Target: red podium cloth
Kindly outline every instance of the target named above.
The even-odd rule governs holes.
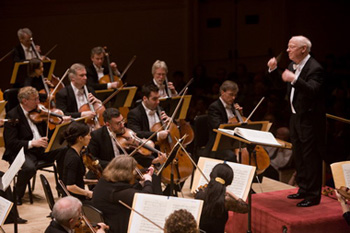
[[[297,189],[291,189],[287,190],[256,194],[252,194],[252,202],[251,229],[253,233],[272,233],[277,232],[300,233],[329,233],[333,232],[340,233],[350,232],[350,228],[346,223],[342,216],[342,211],[338,201],[326,196],[322,196],[320,205],[304,208],[295,206],[300,200],[287,199],[287,195],[292,194],[297,192]],[[226,227],[226,233],[246,233],[247,231],[248,214],[241,214],[230,212]]]

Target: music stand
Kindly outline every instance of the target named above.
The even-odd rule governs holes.
[[[14,66],[10,82],[10,84],[20,83],[23,84],[27,76],[28,78],[28,67],[29,61],[25,61],[21,62],[16,62],[14,65]],[[44,60],[43,62],[42,60],[44,67],[44,71],[43,76],[48,78],[48,80],[51,80],[53,71],[55,67],[56,61],[57,60]]]
[[[280,148],[286,148],[290,149],[291,148],[291,144],[282,140],[278,139],[275,138],[280,145],[273,145],[264,143],[252,142],[248,140],[241,137],[237,136],[224,132],[217,130],[219,129],[214,129],[214,130],[217,134],[217,139],[219,134],[220,135],[220,139],[222,134],[223,135],[232,140],[233,139],[237,140],[241,143],[242,142],[248,144],[246,145],[254,146],[255,148],[256,145],[269,146]],[[252,202],[251,197],[251,192],[250,190],[248,197],[248,203],[249,207],[248,214],[248,226],[247,233],[251,233],[251,206]],[[240,125],[239,127],[243,128],[247,128],[251,127],[248,125],[253,125],[254,121],[245,125]],[[217,144],[215,148],[216,150],[219,143],[220,142],[214,142]],[[259,124],[258,124],[254,126],[254,127],[258,128]],[[263,125],[259,125],[262,127],[263,129]],[[215,144],[212,148],[214,149]]]
[[[4,109],[7,102],[8,101],[3,100],[1,101],[0,102],[0,115]]]
[[[174,188],[174,168],[175,164],[173,162],[174,158],[176,157],[177,153],[180,148],[180,143],[182,143],[183,139],[182,137],[181,139],[177,141],[177,142],[170,152],[168,157],[167,158],[166,162],[162,164],[158,171],[156,175],[159,176],[164,169],[170,165],[171,166],[170,181],[170,195],[172,195],[177,196],[177,192]]]
[[[18,172],[21,168],[25,160],[24,148],[22,147],[21,149],[14,160],[9,168],[0,179],[0,189],[4,191],[8,188],[11,182],[13,181],[13,195],[14,201],[13,208],[17,209],[17,205],[16,201],[17,199],[16,190],[16,182],[15,177]],[[17,217],[15,215],[14,222],[14,232],[17,233],[18,231],[17,221]]]
[[[136,93],[137,88],[136,86],[133,86],[129,87],[125,87],[120,90],[120,92],[107,103],[106,104],[107,107],[112,107],[116,108],[123,107],[131,107],[132,103],[133,100]],[[95,93],[96,93],[96,97],[102,101],[102,102],[112,94],[115,90],[113,89],[107,89],[103,90],[96,90]]]
[[[61,148],[67,145],[67,143],[65,139],[64,141],[63,134],[63,133],[71,123],[72,122],[67,122],[69,123],[63,123],[59,125],[56,126],[54,131],[51,137],[48,145],[45,151],[45,153]],[[73,121],[84,122],[85,120],[85,118],[78,118]]]
[[[172,115],[176,108],[178,104],[181,99],[181,96],[175,96],[177,97],[165,98],[159,98],[160,102],[159,104],[162,108],[167,114],[168,116],[172,116]],[[184,98],[182,102],[179,110],[174,117],[174,119],[185,119],[187,115],[187,113],[191,99],[192,96],[190,95],[186,95],[182,97]]]

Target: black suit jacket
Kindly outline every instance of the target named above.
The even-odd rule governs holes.
[[[50,224],[45,231],[45,233],[67,233],[67,231],[59,224],[54,220],[53,219],[50,223]]]
[[[106,126],[104,126],[96,130],[91,133],[91,139],[89,144],[88,147],[89,152],[95,157],[98,158],[102,167],[105,168],[110,161],[115,157],[112,142]]]
[[[65,115],[68,115],[74,117],[72,118],[77,118],[81,117],[81,113],[79,111],[74,93],[74,92],[71,85],[67,85],[59,91],[56,95],[56,107],[64,112]],[[88,87],[88,91],[92,93],[95,97],[96,95],[92,88]]]
[[[138,106],[133,109],[129,111],[127,118],[127,126],[136,133],[139,138],[148,138],[154,133],[150,131],[149,126],[148,118],[146,114],[146,112],[141,102]],[[153,141],[157,141],[157,137],[156,136],[152,138]]]
[[[228,123],[227,113],[226,112],[225,108],[220,99],[218,99],[215,101],[209,106],[208,111],[208,121],[209,139],[208,143],[207,143],[205,152],[208,156],[214,144],[216,136],[216,133],[212,130],[219,128],[219,125],[222,124]]]
[[[4,126],[4,135],[5,147],[6,149],[2,158],[7,161],[12,162],[22,147],[24,147],[24,152],[26,153],[30,152],[36,155],[40,155],[44,153],[44,148],[34,148],[28,149],[28,142],[33,139],[33,134],[29,125],[26,117],[20,105],[9,111],[6,116],[7,119],[18,119],[19,122],[17,124],[13,124],[6,122]],[[41,135],[45,135],[46,128],[47,124],[44,122],[42,122],[37,125],[38,130]]]
[[[107,84],[100,84],[99,81],[97,72],[93,64],[92,64],[87,67],[86,66],[87,78],[87,85],[91,87],[95,90],[100,90],[107,89]],[[104,67],[106,66],[101,66],[105,69],[103,71],[104,75],[108,74],[108,68]]]
[[[22,44],[18,44],[13,50],[13,61],[16,62],[20,62],[26,60],[25,55],[25,53],[22,46],[20,45]]]

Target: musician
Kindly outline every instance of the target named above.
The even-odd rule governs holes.
[[[89,110],[79,112],[79,109],[90,101],[91,104],[100,103],[102,102],[96,98],[94,90],[88,87],[89,94],[87,100],[84,88],[85,84],[86,86],[87,79],[86,75],[87,73],[84,65],[79,63],[74,63],[70,68],[68,74],[70,81],[70,85],[67,85],[59,91],[56,95],[56,107],[62,110],[66,114],[64,115],[69,115],[75,118],[81,117],[92,118],[97,114],[93,111]]]
[[[21,62],[25,60],[29,60],[33,58],[36,58],[35,52],[32,47],[32,43],[31,39],[32,37],[32,33],[30,29],[28,28],[22,28],[17,31],[18,38],[20,43],[13,50],[13,61],[16,62]],[[36,49],[40,54],[40,46],[36,45]],[[43,56],[39,58],[43,59]]]
[[[60,199],[56,202],[53,208],[52,213],[53,220],[51,221],[49,226],[46,228],[45,233],[70,233],[75,231],[73,230],[81,225],[82,217],[81,219],[82,213],[82,203],[76,198],[71,196],[67,196]],[[100,228],[96,230],[96,233],[104,233],[108,226],[103,223],[98,223]]]
[[[143,175],[143,180],[139,183],[135,181],[135,170],[137,163],[135,159],[129,156],[122,155],[113,159],[107,166],[103,172],[103,174],[94,190],[93,201],[93,205],[98,209],[103,212],[106,222],[110,227],[110,232],[126,233],[128,229],[130,210],[118,202],[119,200],[123,201],[126,205],[132,206],[135,193],[153,193],[152,184],[152,178],[153,168],[150,168],[147,173]]]
[[[5,151],[2,159],[8,161],[11,165],[21,148],[24,147],[24,151],[26,159],[20,171],[19,170],[16,186],[17,202],[18,206],[22,204],[22,198],[25,192],[25,189],[28,182],[36,173],[36,166],[39,160],[43,160],[49,162],[53,162],[60,152],[60,150],[56,150],[44,153],[45,149],[48,145],[48,138],[45,136],[47,128],[47,123],[43,121],[40,123],[33,123],[29,116],[29,113],[37,108],[39,103],[39,96],[37,90],[34,88],[29,86],[20,89],[18,95],[19,105],[8,112],[6,118],[9,119],[18,119],[19,123],[17,124],[5,123],[4,128]]]
[[[164,227],[164,233],[199,233],[198,226],[197,228],[197,223],[194,217],[190,212],[185,209],[180,209],[175,211],[167,217]]]
[[[202,210],[200,222],[200,229],[208,233],[224,233],[225,229],[225,225],[228,219],[228,211],[233,211],[239,213],[248,213],[248,204],[238,197],[232,193],[228,194],[226,188],[227,186],[231,184],[234,176],[233,170],[228,164],[223,163],[221,164],[217,164],[212,170],[210,174],[210,180],[206,188],[200,189],[196,194],[194,198],[204,200],[203,210]]]
[[[103,116],[105,122],[104,126],[96,130],[91,133],[92,138],[89,144],[88,148],[90,153],[100,160],[99,161],[102,167],[105,168],[110,161],[114,158],[124,153],[120,146],[116,140],[119,136],[125,133],[125,120],[117,108],[109,108],[104,111]],[[166,154],[159,154],[159,157],[155,157],[151,155],[147,157],[136,153],[134,157],[143,167],[148,167],[152,164],[156,164],[164,162],[166,158]]]
[[[109,73],[108,67],[102,64],[104,63],[105,51],[102,47],[94,47],[91,51],[91,59],[92,63],[90,66],[86,67],[87,74],[87,78],[88,86],[91,86],[94,90],[109,89],[116,89],[118,84],[118,82],[117,81],[111,82],[104,84],[100,84],[99,81],[104,75],[108,75]],[[114,75],[119,76],[121,75],[119,71],[115,62],[113,62],[109,64],[112,70],[113,74]]]
[[[33,58],[29,60],[28,67],[28,76],[25,80],[24,82],[24,86],[30,86],[34,87],[37,91],[44,90],[45,90],[45,88],[42,77],[44,70],[43,62],[39,59],[37,58]],[[47,94],[43,94],[39,93],[40,101],[41,102],[45,102],[47,98]],[[45,82],[49,88],[53,88],[54,87],[52,83],[47,79],[45,77]]]
[[[63,177],[63,181],[66,186],[68,191],[74,196],[81,200],[84,203],[89,203],[85,200],[92,198],[93,192],[85,189],[85,183],[96,183],[98,180],[89,180],[84,178],[86,171],[85,166],[83,162],[82,156],[82,152],[83,148],[89,144],[91,138],[90,133],[90,129],[88,125],[84,123],[78,122],[72,122],[68,127],[64,133],[64,137],[68,144],[69,148],[66,153],[64,158]]]
[[[291,62],[287,69],[281,74],[277,69],[277,62],[276,58],[271,58],[268,62],[269,71],[273,81],[277,82],[282,80],[287,83],[289,100],[290,100],[292,114],[290,120],[290,133],[293,153],[297,174],[296,178],[299,188],[298,193],[289,195],[288,198],[293,199],[305,199],[297,204],[298,207],[307,207],[319,204],[321,196],[322,176],[322,158],[325,151],[326,126],[325,105],[324,101],[325,75],[322,67],[315,59],[310,56],[311,44],[310,40],[303,36],[294,36],[289,41],[287,51]]]
[[[127,117],[128,121],[128,127],[136,133],[139,138],[148,138],[154,133],[151,130],[153,125],[159,122],[161,118],[166,121],[170,118],[163,112],[161,113],[162,115],[160,116],[157,110],[159,105],[159,100],[160,96],[158,87],[153,84],[149,84],[142,87],[142,95],[143,95],[141,104],[140,104],[129,112]],[[152,138],[153,141],[163,140],[167,138],[169,131],[167,130],[160,130],[155,137]]]
[[[239,89],[237,84],[233,81],[227,80],[220,85],[220,97],[209,106],[208,111],[208,119],[209,135],[209,139],[205,149],[206,156],[210,157],[214,157],[218,159],[226,160],[234,162],[238,161],[238,149],[235,149],[235,152],[229,149],[225,150],[216,151],[216,153],[211,151],[215,141],[216,134],[212,129],[218,129],[221,124],[225,124],[229,123],[229,120],[235,117],[234,108],[240,111],[243,109],[238,104],[234,104],[234,101],[238,93]],[[234,143],[233,147],[237,148],[239,146]]]
[[[177,93],[174,84],[171,82],[166,83],[166,76],[168,72],[168,68],[165,62],[164,61],[156,60],[152,66],[152,72],[153,78],[152,83],[158,87],[159,89],[159,96],[162,97],[172,97],[177,95]]]

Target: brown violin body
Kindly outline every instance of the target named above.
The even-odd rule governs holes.
[[[61,124],[63,120],[64,113],[60,110],[58,109],[54,109],[54,108],[50,110],[46,109],[43,105],[39,104],[37,109],[33,110],[30,112],[29,113],[29,117],[33,123],[39,123],[43,121],[48,121],[49,125],[49,127],[51,130],[55,128],[55,125]]]
[[[169,184],[171,183],[171,176],[173,173],[174,183],[177,184],[183,182],[192,174],[193,169],[193,165],[190,159],[188,158],[186,153],[180,147],[176,152],[176,156],[170,164],[162,170],[161,178],[162,182]],[[174,123],[171,123],[169,129],[169,134],[167,139],[158,141],[158,146],[159,144],[160,150],[164,153],[169,154],[176,143],[180,138],[180,133],[177,127]],[[161,123],[157,123],[152,127],[151,131],[157,131],[161,127],[162,127]]]
[[[100,165],[98,160],[94,159],[92,155],[85,150],[85,151],[82,152],[82,155],[81,155],[85,166],[92,172],[96,175],[98,179],[102,176],[102,170],[103,172],[101,165]]]

